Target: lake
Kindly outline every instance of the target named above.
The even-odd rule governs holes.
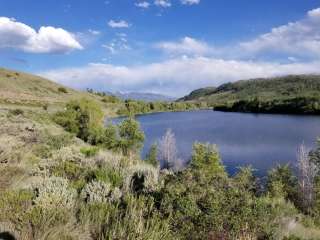
[[[273,114],[230,113],[229,113],[207,110],[203,111],[179,112],[173,112],[157,113],[137,116],[136,118],[140,123],[146,137],[145,143],[142,152],[142,157],[144,157],[150,146],[162,137],[169,128],[174,132],[180,157],[187,161],[191,158],[192,146],[195,141],[212,143],[217,145],[221,156],[222,161],[229,173],[234,174],[238,167],[250,165],[256,170],[255,175],[265,175],[268,170],[278,164],[291,163],[294,167],[296,164],[296,156],[298,146],[303,143],[308,147],[314,147],[317,137],[320,136],[320,116],[277,115]],[[119,123],[123,118],[113,119],[113,123]]]

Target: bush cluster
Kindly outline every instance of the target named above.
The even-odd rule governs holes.
[[[144,135],[140,128],[139,124],[132,116],[126,119],[117,127],[110,125],[106,127],[103,126],[103,118],[104,116],[100,105],[94,101],[86,99],[82,99],[77,101],[72,101],[66,105],[65,110],[57,113],[53,116],[54,121],[63,127],[67,131],[74,134],[83,140],[93,145],[102,147],[111,150],[121,150],[124,155],[130,155],[140,149],[144,140]],[[95,149],[92,148],[88,149],[83,149],[84,154],[88,155],[95,154]]]

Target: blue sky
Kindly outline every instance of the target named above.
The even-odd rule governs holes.
[[[160,93],[175,96],[181,96],[196,88],[207,86],[215,86],[225,82],[248,78],[278,76],[287,74],[320,73],[320,0],[271,0],[267,1],[231,0],[86,0],[71,1],[61,0],[32,1],[0,0],[0,66],[29,72],[41,75],[63,84],[80,89],[90,87],[98,90],[115,91],[135,91]]]

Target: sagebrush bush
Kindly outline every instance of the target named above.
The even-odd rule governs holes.
[[[84,201],[88,203],[100,203],[107,202],[110,200],[111,190],[111,185],[107,183],[99,181],[93,181],[89,183],[82,189],[81,196]]]
[[[46,209],[56,209],[54,208],[70,209],[74,206],[76,194],[76,190],[69,188],[69,184],[68,180],[60,177],[49,177],[43,179],[39,182],[33,184],[32,187],[36,197],[33,201],[35,205],[41,208]]]
[[[127,171],[125,180],[124,184],[124,188],[126,191],[141,192],[151,192],[155,190],[156,190],[158,184],[159,176],[159,170],[156,168],[148,164],[140,163],[141,164],[134,165],[130,167]]]
[[[79,147],[74,145],[70,145],[72,146],[64,147],[54,152],[52,156],[52,160],[56,162],[67,161],[71,161],[76,163],[80,163],[85,161],[84,158],[85,158],[83,154],[80,151]]]

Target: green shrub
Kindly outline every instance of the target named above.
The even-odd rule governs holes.
[[[49,147],[55,150],[57,150],[67,146],[71,144],[73,140],[72,138],[73,138],[71,134],[67,134],[55,135],[47,134],[44,141]]]
[[[83,177],[84,177],[86,173],[86,169],[85,169],[78,164],[70,161],[62,161],[52,167],[51,171],[54,176],[66,178],[71,181],[78,180]]]
[[[94,101],[87,99],[79,99],[81,100],[76,100],[69,102],[66,106],[66,110],[61,112],[56,113],[53,118],[56,122],[70,132],[76,134],[76,136],[87,142],[90,138],[90,133],[94,132],[94,129],[102,126],[103,113],[99,104]]]
[[[268,191],[274,195],[274,197],[277,195],[281,195],[286,199],[293,201],[291,202],[296,202],[298,201],[297,190],[297,179],[294,175],[289,165],[280,166],[280,165],[275,168],[269,171],[268,175],[267,186]]]
[[[123,177],[120,172],[114,169],[108,168],[100,168],[93,170],[91,173],[91,178],[100,181],[108,183],[111,183],[113,187],[118,187],[122,186],[123,182]]]
[[[25,112],[21,109],[11,109],[13,110],[9,110],[9,114],[16,116],[21,115],[25,114],[23,113]]]
[[[66,93],[64,94],[68,93],[68,91],[65,87],[59,87],[58,90],[58,92],[62,93]]]
[[[91,230],[92,237],[95,239],[126,239],[130,240],[139,239],[160,240],[165,239],[169,240],[173,239],[169,228],[169,224],[168,220],[161,217],[159,213],[155,210],[151,198],[143,197],[135,198],[132,194],[124,197],[122,204],[100,203],[85,205],[81,208],[80,217],[81,222],[87,223],[88,219],[92,227]]]
[[[96,155],[98,153],[99,149],[98,147],[82,147],[80,150],[80,152],[86,156],[87,158],[92,157]]]
[[[129,155],[139,150],[143,146],[143,142],[145,138],[144,133],[141,131],[139,122],[137,122],[134,118],[130,117],[129,118],[123,121],[119,126],[120,144],[119,142],[120,148],[121,148],[124,155]]]
[[[54,229],[58,229],[60,227],[66,226],[70,220],[72,216],[73,212],[68,209],[64,208],[45,208],[38,206],[34,206],[34,207],[29,210],[31,211],[28,211],[28,216],[30,227],[31,225],[33,239],[49,239],[45,237]]]
[[[121,102],[121,99],[117,98],[119,97],[113,96],[109,95],[111,96],[104,96],[102,100],[101,101],[105,103],[117,103]]]
[[[8,191],[1,192],[0,197],[0,222],[11,222],[17,229],[22,228],[24,224],[28,221],[27,211],[30,209],[32,205],[33,193],[30,191],[23,190],[19,191],[8,190]]]
[[[146,154],[146,158],[145,161],[149,164],[150,164],[155,167],[158,167],[159,166],[159,162],[157,158],[157,152],[158,154],[157,145],[155,144],[153,144],[150,149],[147,155]]]
[[[226,175],[224,167],[221,162],[219,154],[216,146],[214,145],[198,143],[193,144],[193,150],[191,162],[191,168],[196,171],[199,171],[199,175],[200,174],[204,177],[213,177],[219,175]]]
[[[104,137],[102,142],[102,146],[108,149],[112,150],[117,148],[118,147],[117,130],[115,126],[111,124],[105,128],[105,130]]]

